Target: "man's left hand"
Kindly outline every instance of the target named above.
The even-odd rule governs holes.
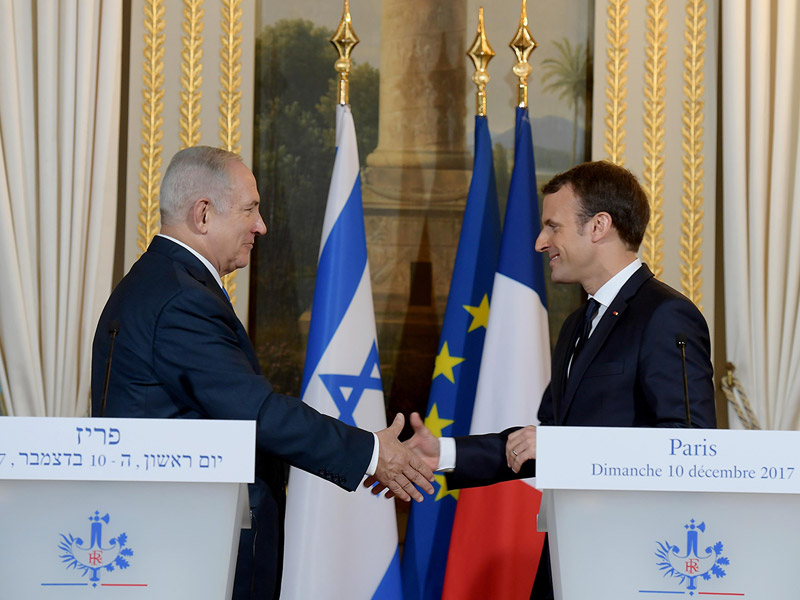
[[[507,464],[515,473],[519,473],[524,462],[536,458],[536,427],[531,425],[515,431],[509,434],[506,446],[506,452]]]

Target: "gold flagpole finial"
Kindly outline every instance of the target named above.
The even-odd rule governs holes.
[[[338,89],[337,94],[338,104],[344,105],[349,103],[349,75],[352,65],[350,55],[353,47],[360,42],[352,27],[349,9],[349,0],[345,0],[342,18],[336,31],[330,40],[337,50],[339,57],[335,63],[335,68],[339,75]]]
[[[528,27],[526,0],[522,0],[522,5],[521,16],[519,26],[515,35],[509,44],[517,57],[517,61],[512,70],[515,75],[519,78],[518,95],[518,107],[527,107],[528,101],[528,88],[527,79],[533,69],[528,62],[529,57],[531,53],[538,45],[532,36]]]
[[[477,106],[476,110],[478,116],[486,116],[486,110],[487,104],[485,87],[488,82],[490,77],[487,71],[488,64],[495,54],[486,36],[484,25],[484,14],[483,7],[479,8],[479,20],[476,38],[466,53],[471,59],[476,70],[472,77],[472,80],[478,88],[476,95]]]

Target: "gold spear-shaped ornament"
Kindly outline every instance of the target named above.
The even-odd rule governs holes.
[[[350,59],[350,55],[353,48],[360,41],[353,29],[349,9],[349,0],[345,0],[342,18],[336,31],[330,40],[337,50],[339,57],[336,61],[334,66],[339,75],[338,87],[337,94],[338,104],[345,105],[349,103],[349,73],[352,67],[352,63]]]
[[[495,55],[486,35],[484,25],[484,14],[483,7],[479,8],[479,20],[476,38],[466,53],[472,61],[476,70],[472,77],[472,81],[474,82],[478,89],[476,93],[476,111],[478,116],[486,116],[487,105],[485,88],[490,79],[487,69],[489,62]]]
[[[526,0],[522,0],[521,18],[517,32],[509,44],[517,57],[517,61],[512,70],[515,75],[519,78],[518,93],[518,106],[522,108],[527,107],[528,101],[528,88],[527,79],[533,69],[528,62],[529,57],[531,53],[538,45],[532,36],[528,27]]]

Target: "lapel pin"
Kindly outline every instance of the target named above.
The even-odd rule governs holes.
[[[612,315],[614,316],[618,316],[619,313],[616,311],[612,311]]]

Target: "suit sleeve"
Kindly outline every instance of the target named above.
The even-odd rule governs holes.
[[[311,408],[298,399],[276,393],[266,379],[256,371],[240,345],[236,330],[238,321],[230,318],[228,309],[205,290],[189,289],[177,294],[163,309],[157,321],[153,352],[157,374],[172,397],[181,399],[191,409],[211,419],[257,420],[256,441],[259,450],[279,457],[294,466],[325,478],[348,490],[355,489],[365,473],[371,458],[374,440],[371,433],[344,424]]]
[[[455,489],[484,486],[505,481],[531,477],[535,477],[535,460],[530,460],[524,463],[520,473],[515,473],[506,465],[505,448],[509,434],[521,428],[514,427],[495,434],[475,435],[455,438],[456,446],[456,466],[454,471],[446,474],[448,488]]]
[[[713,369],[711,364],[709,334],[705,319],[693,303],[681,297],[667,300],[657,306],[647,323],[639,359],[639,373],[638,382],[653,413],[658,427],[685,427],[685,409],[681,355],[676,340],[677,335],[683,333],[687,336],[686,355],[686,367],[693,428],[716,428],[716,422],[713,377]]]
[[[552,390],[551,392],[552,381],[548,383],[543,395],[537,416],[541,426],[542,425],[551,425],[555,424],[553,405]]]

